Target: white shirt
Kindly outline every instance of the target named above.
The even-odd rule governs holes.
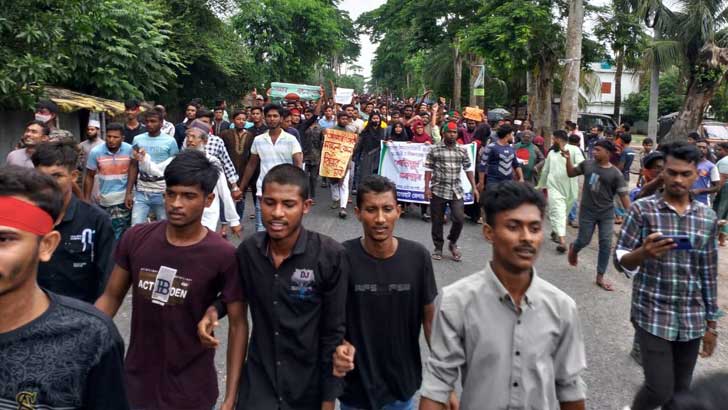
[[[293,156],[298,153],[302,153],[301,146],[296,137],[282,130],[274,145],[268,131],[256,137],[251,147],[251,154],[259,155],[260,163],[260,173],[256,183],[257,192],[257,196],[262,196],[262,183],[268,171],[277,165],[284,164],[293,164]]]
[[[210,206],[204,209],[202,217],[202,225],[206,227],[212,231],[216,231],[220,215],[220,200],[222,200],[225,217],[231,226],[236,226],[240,225],[240,218],[236,210],[235,205],[219,160],[216,157],[206,154],[208,159],[216,165],[220,170],[217,182],[213,191],[214,198]],[[152,176],[163,176],[166,168],[174,158],[174,156],[161,163],[157,164],[151,161],[149,154],[145,154],[144,160],[139,163],[140,170]]]

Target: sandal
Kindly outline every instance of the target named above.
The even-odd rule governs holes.
[[[449,249],[452,254],[452,260],[456,262],[460,262],[462,259],[462,255],[459,249],[456,244],[449,244]]]
[[[556,251],[561,254],[565,253],[567,249],[565,245],[564,244],[560,244],[556,247]]]
[[[433,260],[442,260],[442,251],[438,250],[435,250],[431,255]]]

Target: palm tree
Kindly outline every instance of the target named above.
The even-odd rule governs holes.
[[[705,110],[716,91],[726,76],[726,66],[728,62],[728,38],[728,32],[724,27],[728,21],[728,12],[724,0],[672,0],[669,9],[658,0],[643,0],[640,14],[654,19],[656,31],[660,33],[662,39],[654,41],[651,52],[646,55],[647,59],[657,61],[661,69],[674,65],[679,67],[687,80],[687,93],[681,110],[664,142],[685,139],[688,133],[697,129],[702,121]]]

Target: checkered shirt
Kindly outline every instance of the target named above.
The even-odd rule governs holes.
[[[692,246],[692,250],[671,250],[659,258],[645,259],[634,277],[631,316],[632,321],[651,334],[670,341],[688,341],[704,336],[707,320],[716,320],[718,311],[717,298],[717,218],[714,211],[694,199],[683,216],[679,214],[658,194],[637,201],[633,204],[625,220],[616,250],[630,252],[640,247],[644,239],[651,233],[660,232],[666,236],[689,235]]]
[[[462,146],[458,145],[449,146],[444,143],[440,143],[432,147],[426,158],[425,165],[425,169],[432,172],[430,187],[432,194],[440,198],[447,199],[462,199],[464,196],[464,190],[461,183],[460,176],[461,170],[466,170],[471,167],[471,162],[466,151]]]

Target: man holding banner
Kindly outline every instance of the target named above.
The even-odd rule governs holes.
[[[457,262],[461,261],[462,255],[457,245],[457,241],[462,231],[464,219],[464,200],[465,192],[462,186],[460,175],[462,170],[466,171],[467,178],[471,185],[475,202],[478,203],[479,196],[474,179],[474,172],[469,170],[472,164],[466,151],[456,143],[457,139],[457,122],[449,121],[444,128],[444,137],[441,143],[433,146],[426,158],[425,165],[425,199],[430,200],[432,226],[431,233],[434,245],[433,259],[442,260],[442,248],[444,243],[443,230],[446,204],[450,206],[452,224],[448,238],[449,243],[448,247],[452,255],[452,259]]]
[[[347,127],[350,121],[350,116],[346,111],[342,111],[337,114],[337,125],[332,128],[324,130],[324,139],[320,164],[320,170],[319,175],[330,178],[332,201],[331,209],[340,208],[339,217],[343,219],[347,217],[346,209],[349,197],[349,182],[351,171],[351,160],[356,144],[358,137],[356,133],[352,133]]]

